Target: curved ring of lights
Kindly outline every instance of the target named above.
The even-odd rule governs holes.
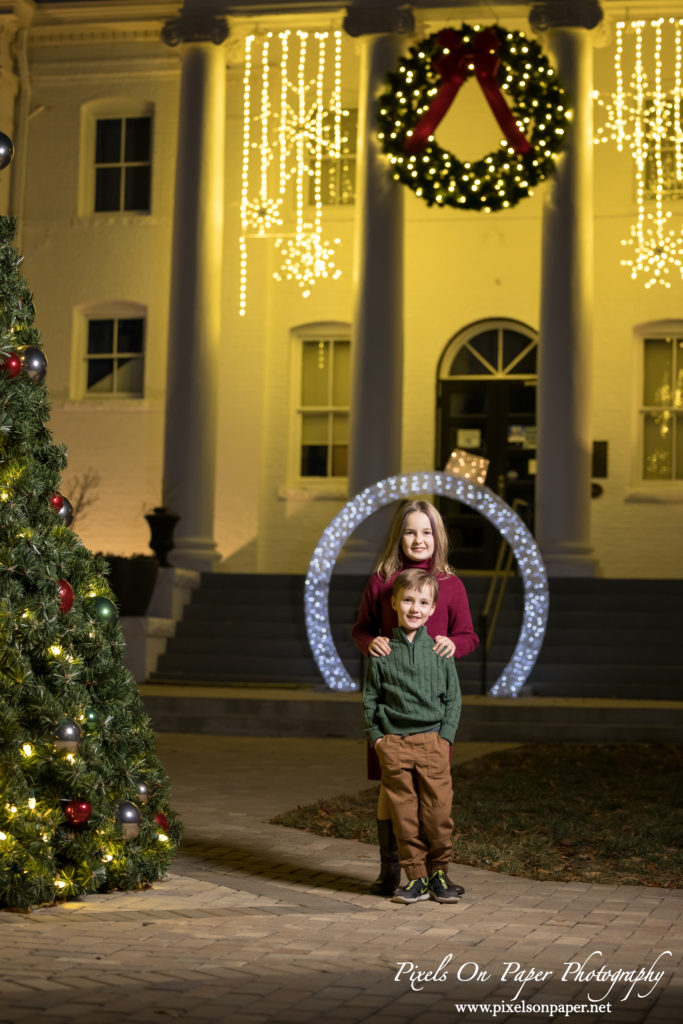
[[[391,163],[394,178],[403,182],[428,203],[487,212],[508,208],[532,193],[533,187],[553,173],[555,157],[564,144],[568,118],[565,94],[552,67],[538,44],[521,33],[492,26],[485,31],[494,32],[500,40],[497,84],[509,101],[511,114],[522,130],[530,145],[528,153],[519,153],[504,139],[499,149],[472,163],[460,161],[453,153],[440,147],[430,135],[425,146],[417,153],[409,154],[403,146],[433,101],[442,81],[431,61],[444,53],[434,34],[411,47],[409,56],[400,58],[398,70],[388,74],[388,87],[378,100],[378,138]],[[459,32],[465,45],[472,43],[481,32],[480,28],[463,24]]]
[[[357,527],[377,510],[399,499],[414,499],[423,494],[433,494],[454,499],[477,511],[491,522],[512,549],[523,581],[524,601],[522,626],[512,657],[489,692],[495,696],[516,696],[533,668],[544,638],[548,609],[548,582],[540,552],[531,533],[516,512],[488,487],[447,472],[423,472],[387,478],[360,492],[343,507],[324,531],[312,556],[305,582],[305,615],[308,638],[315,661],[329,689],[354,692],[359,687],[349,675],[338,654],[332,637],[329,616],[329,588],[334,567],[341,548]]]

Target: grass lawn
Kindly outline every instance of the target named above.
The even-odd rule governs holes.
[[[454,766],[454,860],[459,863],[536,879],[683,888],[683,745],[634,745],[534,744],[505,750]],[[377,785],[358,794],[326,800],[279,815],[273,822],[325,835],[376,843]]]

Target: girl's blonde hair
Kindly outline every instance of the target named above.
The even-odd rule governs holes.
[[[405,504],[398,509],[393,521],[387,545],[377,564],[376,571],[382,579],[386,579],[404,567],[403,552],[401,543],[405,528],[405,523],[408,516],[416,512],[424,513],[430,521],[434,540],[434,552],[432,558],[432,573],[437,574],[453,575],[454,571],[448,562],[448,536],[442,517],[434,506],[426,500],[415,500]]]

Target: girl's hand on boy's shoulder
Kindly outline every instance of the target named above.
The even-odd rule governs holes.
[[[380,657],[385,656],[391,653],[391,648],[388,637],[378,636],[372,640],[368,647],[368,653],[373,657]]]
[[[448,636],[436,636],[433,651],[442,657],[453,658],[455,653],[455,644]]]

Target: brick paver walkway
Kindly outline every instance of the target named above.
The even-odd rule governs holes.
[[[466,886],[466,895],[457,906],[425,902],[411,908],[364,893],[364,884],[376,874],[375,851],[366,844],[322,838],[268,824],[268,817],[303,802],[364,787],[364,745],[354,740],[267,739],[162,734],[158,744],[174,784],[174,801],[186,824],[185,843],[168,880],[142,893],[96,896],[23,915],[0,913],[0,1022],[547,1022],[556,1003],[555,1020],[605,1021],[609,1024],[680,1024],[683,1021],[683,891],[528,881],[455,865],[451,875]],[[411,969],[434,972],[411,989]],[[461,758],[484,748],[461,744]],[[630,980],[617,972],[640,972],[651,977]]]

